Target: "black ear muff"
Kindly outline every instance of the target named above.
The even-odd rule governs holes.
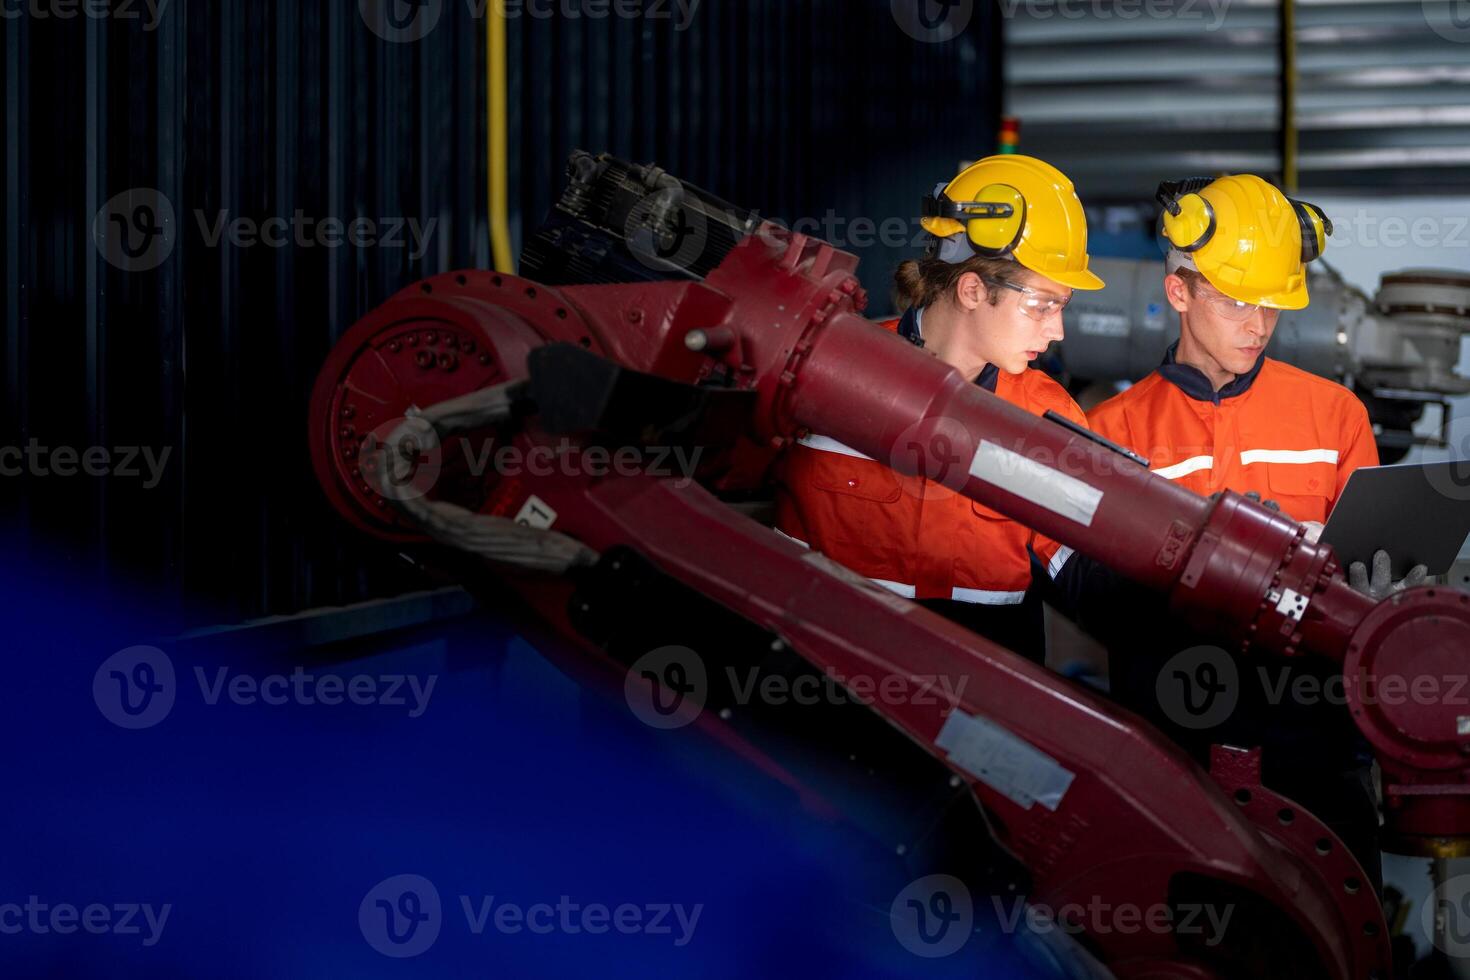
[[[1301,235],[1301,261],[1306,264],[1320,257],[1325,250],[1326,238],[1333,233],[1333,227],[1331,222],[1320,208],[1313,204],[1288,198],[1298,219]]]
[[[1163,208],[1160,218],[1160,231],[1172,246],[1184,252],[1193,252],[1204,246],[1212,237],[1216,228],[1216,218],[1212,206],[1198,192],[1215,181],[1213,177],[1192,177],[1179,180],[1161,181],[1155,197]]]

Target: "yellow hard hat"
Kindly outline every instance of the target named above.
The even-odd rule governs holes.
[[[1157,196],[1164,209],[1161,219],[1162,233],[1174,248],[1187,254],[1201,275],[1216,289],[1234,300],[1279,309],[1299,309],[1307,306],[1306,264],[1321,255],[1333,225],[1318,206],[1291,199],[1259,176],[1244,174],[1210,178],[1194,178],[1161,182]]]
[[[1074,289],[1091,290],[1103,288],[1104,282],[1088,269],[1086,218],[1071,181],[1056,168],[1037,158],[1014,153],[984,157],[924,198],[921,225],[940,241],[939,258],[958,263],[974,255],[1009,256],[1027,269]]]

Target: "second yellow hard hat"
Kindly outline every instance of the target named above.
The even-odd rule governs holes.
[[[1333,227],[1319,207],[1291,199],[1259,176],[1246,174],[1194,179],[1161,182],[1157,197],[1164,208],[1160,229],[1172,247],[1186,253],[1202,276],[1216,289],[1237,301],[1280,309],[1299,309],[1307,306],[1306,264],[1321,255]]]

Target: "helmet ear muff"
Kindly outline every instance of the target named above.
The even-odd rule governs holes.
[[[960,219],[966,222],[967,237],[978,253],[990,257],[999,257],[1009,254],[1019,242],[1024,231],[1026,216],[1026,200],[1019,190],[1006,184],[993,184],[982,187],[973,202],[979,206]]]
[[[1167,209],[1161,214],[1162,232],[1173,247],[1187,253],[1196,251],[1210,241],[1216,229],[1216,215],[1208,200],[1196,193],[1188,193],[1173,201],[1178,209],[1177,214]]]
[[[1333,233],[1333,226],[1321,208],[1307,202],[1289,199],[1299,223],[1302,244],[1301,261],[1305,264],[1319,258],[1325,250],[1327,237]]]
[[[1193,252],[1204,246],[1212,237],[1216,228],[1215,213],[1210,203],[1198,193],[1215,181],[1210,177],[1190,177],[1181,179],[1161,181],[1156,191],[1156,200],[1164,209],[1160,219],[1160,232],[1174,248],[1184,252]]]
[[[941,187],[921,200],[921,214],[927,224],[930,219],[953,221],[961,225],[974,252],[987,257],[1005,257],[1020,242],[1025,226],[1026,202],[1023,194],[1014,187],[998,183],[985,186],[970,200],[952,200]],[[944,232],[930,228],[939,237],[946,237]]]

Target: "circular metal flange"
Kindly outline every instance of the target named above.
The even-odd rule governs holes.
[[[1343,668],[1346,700],[1356,722],[1378,751],[1422,771],[1463,768],[1470,739],[1470,614],[1470,595],[1445,588],[1426,587],[1409,590],[1381,602],[1361,622],[1351,638]]]
[[[535,288],[523,280],[484,272],[449,273],[407,288],[361,319],[335,345],[316,380],[310,403],[309,441],[314,471],[330,503],[353,524],[382,538],[407,543],[425,538],[393,505],[393,498],[411,494],[450,499],[471,507],[484,495],[484,475],[474,473],[472,453],[459,436],[415,452],[410,476],[385,493],[375,473],[373,446],[384,443],[412,409],[426,407],[479,389],[525,376],[525,355],[545,340],[507,307],[545,304],[553,318],[557,307],[572,315],[555,293],[525,295]]]

